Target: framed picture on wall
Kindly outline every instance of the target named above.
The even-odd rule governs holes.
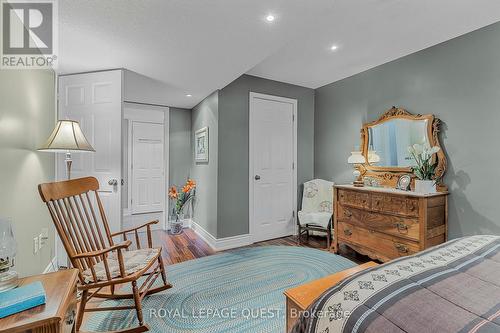
[[[196,162],[207,163],[209,162],[209,132],[208,127],[205,127],[200,129],[195,132],[195,160]]]

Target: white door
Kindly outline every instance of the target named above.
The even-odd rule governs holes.
[[[164,170],[164,128],[163,124],[159,124],[134,121],[132,127],[132,214],[159,212],[163,212],[165,199]]]
[[[59,119],[69,119],[78,121],[85,135],[95,150],[95,153],[85,152],[72,154],[73,161],[71,178],[76,178],[90,176],[96,177],[100,185],[99,194],[104,207],[111,232],[119,231],[121,227],[121,148],[122,88],[122,75],[121,70],[109,71],[59,76],[59,90],[58,115]],[[57,154],[57,180],[66,180],[64,154]],[[66,265],[65,253],[62,247],[58,247],[58,261],[60,265]]]
[[[250,163],[249,167],[250,173],[250,215],[249,222],[252,241],[255,242],[292,235],[295,229],[296,183],[296,125],[295,121],[297,106],[297,100],[254,93],[250,93]]]

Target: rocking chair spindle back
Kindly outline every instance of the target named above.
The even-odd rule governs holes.
[[[46,204],[58,234],[64,246],[72,265],[79,270],[79,282],[78,289],[82,291],[82,296],[76,323],[76,330],[80,328],[84,311],[91,311],[128,310],[131,306],[121,307],[102,307],[90,309],[85,309],[86,304],[90,298],[120,299],[133,298],[139,324],[136,328],[124,330],[124,332],[143,332],[149,329],[143,321],[141,301],[147,295],[171,288],[167,281],[163,262],[161,256],[161,248],[152,248],[151,225],[159,222],[152,221],[138,227],[114,233],[110,231],[103,206],[98,193],[99,185],[97,180],[91,176],[72,180],[42,184],[38,186],[41,198]],[[129,282],[132,284],[132,293],[115,293],[115,286]],[[147,247],[141,247],[139,232],[142,228],[146,228],[147,238]],[[126,237],[131,233],[135,236],[136,250],[129,250],[132,241]],[[163,282],[161,286],[152,288],[158,276],[162,277]],[[141,286],[137,286],[137,280],[143,276],[147,276]],[[113,238],[119,236],[124,240],[115,244]],[[106,293],[100,291],[105,287],[109,287],[110,292]],[[94,292],[89,295],[90,289]]]

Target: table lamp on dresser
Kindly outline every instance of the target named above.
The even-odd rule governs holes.
[[[361,187],[363,186],[363,182],[361,178],[361,173],[359,169],[359,166],[366,163],[366,160],[361,151],[353,151],[349,157],[347,162],[355,167],[354,168],[353,174],[354,178],[353,185],[357,187]]]
[[[71,120],[59,120],[51,134],[44,145],[38,149],[40,151],[62,153],[61,152],[66,154],[66,160],[65,158],[67,173],[67,180],[71,179],[71,167],[72,165],[71,152],[82,152],[80,151],[96,152],[90,144],[83,133],[78,122]]]

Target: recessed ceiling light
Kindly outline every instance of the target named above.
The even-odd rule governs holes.
[[[337,45],[332,45],[330,48],[330,50],[335,51],[339,48],[338,47]]]
[[[271,22],[273,22],[275,20],[275,16],[271,14],[270,14],[266,17],[266,21]]]
[[[190,94],[186,94],[186,97],[192,97],[192,95]]]

